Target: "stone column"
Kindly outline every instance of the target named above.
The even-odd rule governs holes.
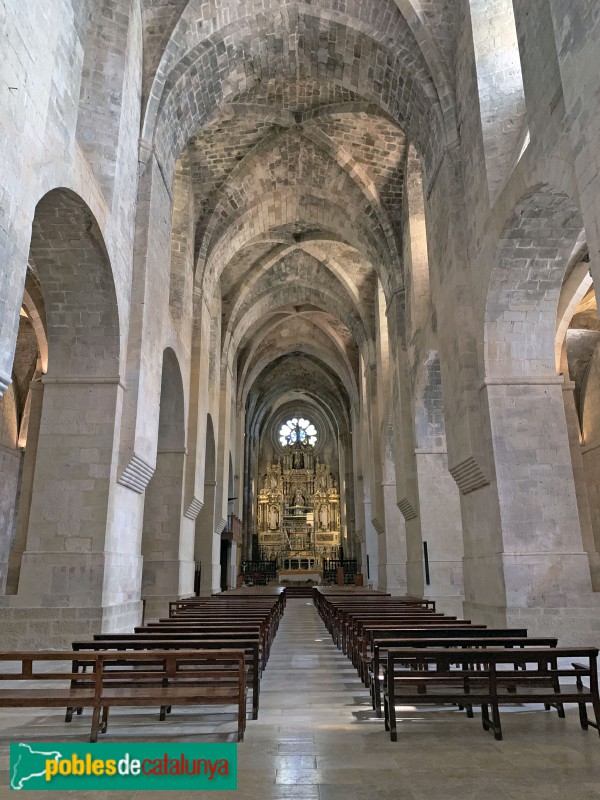
[[[403,595],[407,593],[407,585],[405,521],[397,505],[395,480],[388,479],[383,482],[382,486],[385,517],[385,530],[383,535],[380,539],[380,547],[383,551],[380,555],[380,588],[394,595]]]
[[[354,528],[355,532],[354,553],[358,563],[359,571],[363,573],[365,585],[367,584],[367,553],[365,519],[366,515],[363,471],[362,426],[361,403],[351,406],[352,454],[353,470],[349,477],[353,482],[354,514]]]
[[[170,209],[172,201],[165,183],[165,177],[151,148],[140,141],[140,171],[135,229],[134,260],[128,338],[126,378],[127,391],[124,397],[119,451],[120,459],[118,481],[128,489],[142,495],[153,474],[157,432],[159,427],[162,354],[159,343],[163,341],[163,313],[156,309],[157,298],[169,298],[169,269],[171,257],[171,214],[165,215],[164,209]],[[143,167],[143,159],[147,159],[147,164]]]
[[[116,420],[120,417],[122,387],[118,378],[53,378],[46,376],[43,380],[45,385],[26,549],[23,554],[18,593],[11,604],[13,618],[27,620],[18,638],[23,647],[40,646],[49,641],[66,645],[75,638],[86,636],[104,629],[118,630],[135,623],[141,606],[136,595],[135,582],[125,581],[117,594],[107,588],[115,578],[112,565],[121,566],[119,576],[127,576],[137,569],[138,559],[107,550],[107,521],[112,512],[114,483],[116,474],[115,441]],[[7,608],[3,613],[3,621],[10,622]]]
[[[209,596],[214,592],[219,591],[220,579],[220,536],[214,532],[214,517],[216,486],[216,482],[204,483],[204,505],[197,518],[196,523],[195,546],[195,558],[201,565],[200,596]]]
[[[221,374],[219,402],[219,416],[218,435],[216,443],[216,473],[217,483],[215,493],[215,520],[217,529],[223,530],[226,524],[228,512],[229,460],[230,449],[234,438],[232,434],[233,417],[232,410],[232,394],[234,393],[232,371],[229,365],[222,365]],[[220,541],[214,558],[220,563]]]
[[[50,379],[46,376],[43,380],[45,387],[26,550],[23,557],[18,596],[40,606],[66,605],[73,607],[93,607],[101,604],[104,570],[104,546],[108,507],[118,386],[118,381]]]
[[[410,380],[407,362],[405,327],[404,296],[402,292],[396,292],[392,298],[387,312],[393,368],[392,372],[391,403],[392,446],[396,492],[396,503],[402,515],[401,525],[397,529],[400,540],[400,549],[396,551],[399,558],[401,553],[405,563],[406,585],[407,593],[422,596],[424,591],[423,578],[422,548],[417,477],[414,458],[414,434],[409,386]]]
[[[355,519],[352,446],[352,438],[349,433],[344,432],[339,435],[338,443],[339,463],[340,522],[340,543],[344,549],[344,558],[350,559],[355,557],[354,524]]]
[[[180,544],[182,513],[182,484],[185,465],[185,450],[180,448],[172,450],[158,450],[156,469],[146,490],[142,542],[143,567],[142,584],[142,596],[146,601],[145,618],[153,618],[168,615],[168,602],[180,596],[181,574],[184,565],[180,557]]]
[[[361,419],[362,441],[363,486],[365,519],[366,551],[369,556],[369,577],[368,582],[375,589],[379,588],[379,566],[381,561],[380,546],[384,549],[384,541],[380,542],[384,533],[382,492],[381,483],[382,479],[377,407],[377,365],[371,364],[365,370],[365,388]]]
[[[44,384],[40,379],[30,383],[30,404],[29,417],[21,480],[21,488],[17,512],[16,530],[9,557],[6,587],[6,595],[13,595],[17,593],[21,568],[22,556],[26,545],[37,456],[44,392]]]
[[[455,483],[448,470],[446,453],[418,448],[415,453],[418,483],[421,530],[422,541],[427,543],[428,552],[430,584],[424,586],[424,596],[436,600],[437,609],[461,618],[463,612],[464,587],[462,558],[463,552],[462,525],[459,494]]]
[[[238,572],[239,550],[238,546],[236,542],[232,542],[231,546],[229,567],[228,572],[228,588],[236,588],[237,578]]]
[[[0,594],[4,593],[5,589],[9,562],[15,528],[15,518],[19,495],[20,481],[22,470],[22,454],[20,450],[9,447],[0,443]]]
[[[558,635],[562,644],[588,641],[593,618],[598,618],[591,583],[588,555],[583,547],[562,394],[562,378],[500,378],[487,378],[483,386],[489,410],[501,529],[501,551],[496,553],[491,546],[484,560],[474,566],[481,571],[478,602],[487,607],[489,616],[500,624],[528,628],[532,634]]]
[[[580,430],[575,403],[574,394],[575,382],[569,381],[563,384],[563,395],[565,414],[573,471],[575,488],[583,545],[589,559],[593,590],[600,591],[600,555],[594,538],[585,471],[580,442]]]

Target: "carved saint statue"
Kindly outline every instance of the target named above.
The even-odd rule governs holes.
[[[328,508],[326,504],[322,504],[319,509],[319,523],[322,530],[327,529],[328,523]]]
[[[269,512],[269,529],[273,530],[277,529],[279,524],[279,511],[276,505],[271,505]]]
[[[301,493],[299,489],[297,489],[293,499],[293,505],[296,507],[295,510],[296,515],[301,514],[304,509],[304,497]]]

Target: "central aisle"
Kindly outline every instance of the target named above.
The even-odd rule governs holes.
[[[312,601],[303,599],[288,599],[286,609],[273,645],[261,686],[259,722],[265,725],[281,724],[281,734],[311,738],[316,730],[340,730],[340,726],[349,725],[355,722],[351,709],[357,701],[365,705],[365,711],[370,711],[369,696],[348,659],[335,646]],[[247,728],[251,738],[254,724]]]
[[[311,600],[289,599],[273,644],[268,664],[262,680],[259,719],[248,724],[244,742],[239,748],[239,786],[244,798],[279,799],[365,798],[365,782],[375,779],[376,793],[370,796],[386,800],[393,797],[397,800],[413,796],[398,794],[397,775],[389,755],[376,755],[374,751],[387,744],[382,734],[383,722],[369,722],[358,731],[359,717],[372,717],[369,697],[351,664],[333,643]],[[368,747],[369,733],[376,734],[373,752]]]

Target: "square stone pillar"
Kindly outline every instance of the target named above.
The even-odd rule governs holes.
[[[239,567],[238,565],[240,554],[240,549],[235,541],[231,545],[230,562],[228,568],[228,588],[236,588],[237,584],[238,571]]]
[[[598,544],[595,540],[588,494],[588,488],[580,439],[580,427],[575,404],[574,391],[575,385],[573,381],[563,383],[563,396],[570,451],[572,464],[583,546],[588,555],[593,591],[600,591],[600,555],[598,551]]]
[[[204,504],[196,519],[195,538],[195,560],[201,563],[200,596],[209,596],[220,589],[220,545],[221,537],[214,532],[215,502],[216,482],[204,483]]]
[[[405,521],[397,505],[396,498],[396,481],[382,484],[385,522],[384,530],[379,540],[379,589],[389,592],[393,595],[405,595],[407,591],[407,566]]]
[[[409,508],[405,501],[401,505],[402,512],[405,517],[406,555],[407,563],[406,567],[407,573],[407,594],[422,597],[425,593],[425,581],[420,517],[416,508]]]
[[[36,605],[45,606],[63,605],[88,607],[101,605],[104,574],[104,554],[112,468],[117,395],[121,391],[116,379],[110,382],[54,380],[44,378],[44,396],[26,549],[23,556],[18,595]]]
[[[182,517],[183,485],[183,478],[185,466],[185,450],[181,449],[175,450],[162,450],[157,453],[156,470],[146,490],[142,539],[143,568],[142,587],[142,597],[146,602],[146,618],[150,619],[162,616],[168,616],[168,602],[179,597],[184,566],[180,551]]]
[[[367,583],[374,589],[379,589],[379,535],[373,524],[371,517],[371,501],[365,499],[364,505],[365,517],[365,545],[363,569]],[[368,556],[368,578],[367,575],[367,554]]]
[[[24,454],[20,493],[18,505],[16,511],[16,525],[15,536],[9,556],[7,572],[6,595],[16,595],[18,588],[22,558],[26,545],[32,496],[39,435],[42,413],[44,383],[40,380],[34,380],[30,386],[30,403],[26,445]]]
[[[418,482],[420,518],[422,542],[427,542],[428,552],[430,584],[424,586],[424,596],[436,600],[436,607],[446,613],[461,617],[463,613],[464,587],[462,558],[463,550],[462,525],[459,494],[454,480],[448,471],[447,456],[445,452],[421,449],[416,449],[415,454]]]
[[[479,590],[476,602],[490,611],[488,620],[507,625],[528,628],[532,634],[557,635],[562,644],[590,642],[590,632],[597,627],[598,597],[593,595],[588,556],[583,547],[562,393],[562,378],[487,379],[482,389],[486,394],[489,411],[501,530],[501,552],[494,552],[492,536],[486,557],[470,564],[470,569],[480,570],[476,584]],[[505,609],[497,607],[500,586],[505,590]]]
[[[112,489],[116,484],[115,432],[121,409],[122,389],[119,378],[53,378],[45,376],[44,393],[26,546],[22,562],[17,596],[3,598],[0,632],[5,642],[24,647],[69,646],[71,641],[104,630],[130,629],[141,617],[141,603],[136,592],[123,593],[119,602],[107,602],[108,561],[121,560],[124,572],[137,569],[138,559],[109,551],[106,538],[113,501]]]
[[[18,449],[8,447],[0,443],[0,593],[4,593],[7,583],[10,555],[12,551],[14,534],[16,525],[15,515],[20,485],[20,478],[22,470],[22,452]]]

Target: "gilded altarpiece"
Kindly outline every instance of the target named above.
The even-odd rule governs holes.
[[[340,543],[340,499],[338,482],[327,463],[320,463],[312,445],[297,441],[286,449],[277,462],[269,465],[263,478],[258,499],[258,535],[262,558],[276,560],[280,570],[321,572],[324,559],[338,558]]]

